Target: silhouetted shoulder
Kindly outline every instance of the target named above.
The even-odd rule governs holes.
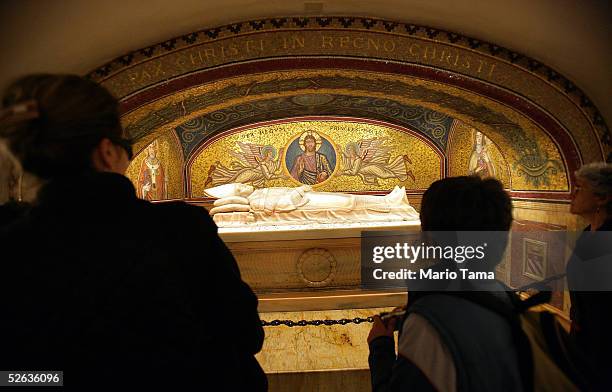
[[[7,203],[0,205],[0,227],[8,225],[18,220],[27,214],[31,207],[32,206],[28,203],[12,201],[7,202]]]
[[[160,219],[167,219],[167,222],[182,225],[193,227],[194,225],[199,226],[208,226],[216,232],[216,226],[209,214],[207,210],[203,207],[192,205],[181,201],[158,203],[143,202],[149,205],[147,209]]]

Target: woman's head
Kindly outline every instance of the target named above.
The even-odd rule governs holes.
[[[0,112],[0,137],[5,139],[9,148],[21,162],[24,169],[44,179],[49,179],[94,170],[120,172],[124,172],[129,162],[130,147],[126,140],[122,138],[122,130],[119,117],[117,100],[105,89],[92,81],[73,75],[61,75],[37,74],[20,78],[9,86],[2,98],[2,108]]]
[[[603,162],[598,162],[585,165],[575,172],[576,181],[576,185],[574,189],[570,211],[571,213],[587,217],[600,212],[604,212],[608,216],[612,216],[612,164]]]

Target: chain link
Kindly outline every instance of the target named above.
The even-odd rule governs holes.
[[[337,325],[356,324],[360,324],[365,322],[372,323],[373,321],[373,316],[365,318],[356,317],[351,319],[346,319],[348,318],[333,320],[335,319],[317,320],[301,320],[297,321],[289,320],[277,320],[268,321],[262,320],[262,326],[266,327],[271,326],[279,326],[283,325],[288,327],[301,326],[299,327],[308,326],[326,326]]]

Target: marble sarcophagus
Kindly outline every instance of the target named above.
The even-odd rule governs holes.
[[[320,384],[328,384],[344,378],[351,384],[367,385],[369,374],[367,368],[368,349],[366,339],[370,326],[367,322],[354,323],[350,320],[362,321],[373,315],[407,303],[405,290],[369,291],[361,289],[361,237],[363,231],[384,230],[421,230],[418,214],[408,202],[405,189],[397,187],[386,195],[356,195],[344,193],[316,192],[306,185],[295,188],[255,188],[244,184],[225,184],[205,191],[215,199],[210,212],[219,227],[219,234],[236,259],[243,278],[258,294],[261,319],[268,322],[263,350],[256,356],[272,384],[301,384],[315,380]],[[292,328],[273,322],[279,320],[301,327]],[[305,321],[324,321],[317,325],[306,325]],[[343,319],[345,324],[331,323]]]

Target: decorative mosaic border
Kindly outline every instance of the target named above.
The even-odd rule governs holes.
[[[473,92],[493,101],[498,102],[524,115],[540,126],[552,139],[562,153],[562,157],[569,174],[578,169],[582,161],[578,147],[572,135],[545,110],[531,103],[525,98],[494,84],[481,82],[469,77],[455,74],[449,71],[435,69],[431,67],[415,64],[373,61],[364,59],[343,59],[334,59],[334,65],[340,69],[380,72],[391,75],[408,75],[422,79],[440,83]],[[299,59],[268,59],[255,62],[240,63],[190,74],[146,90],[131,97],[123,102],[124,110],[138,107],[140,105],[179,90],[203,84],[218,79],[250,74],[254,72],[269,72],[299,67],[301,69],[318,69],[325,66],[325,59],[315,58],[301,58]],[[163,110],[163,115],[151,114],[157,121],[162,121],[157,126],[176,117],[180,117],[187,104],[182,105],[170,105]],[[477,114],[485,124],[511,126],[511,121],[492,112]],[[468,104],[462,101],[456,102],[458,98],[445,94],[445,100],[450,98],[454,106]],[[393,88],[400,88],[399,83],[389,83]],[[242,94],[242,87],[234,93]],[[353,113],[352,117],[363,117]],[[565,198],[569,197],[569,192],[565,192]],[[513,127],[517,129],[518,125],[514,123]],[[258,118],[256,122],[263,120]],[[374,81],[369,83],[373,86]]]
[[[474,52],[495,57],[499,60],[507,62],[537,76],[546,81],[564,94],[585,113],[594,126],[600,130],[602,144],[612,146],[612,136],[608,127],[599,111],[585,93],[571,81],[553,69],[533,59],[495,44],[443,30],[412,24],[365,17],[329,16],[331,17],[289,17],[262,19],[235,23],[209,29],[205,29],[168,40],[121,56],[92,71],[86,76],[98,82],[102,82],[118,72],[135,65],[172,52],[227,37],[232,37],[255,32],[319,29],[364,31],[390,33],[455,45]]]

